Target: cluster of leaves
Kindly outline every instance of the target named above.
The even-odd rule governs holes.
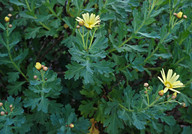
[[[0,23],[0,95],[3,106],[0,110],[8,113],[0,115],[0,133],[4,133],[8,134],[15,133],[59,133],[75,134],[90,133],[108,133],[112,134],[135,133],[181,133],[186,134],[192,130],[191,124],[192,84],[192,46],[191,42],[192,33],[191,0],[129,0],[125,1],[117,0],[12,0],[0,0],[0,13],[1,11]],[[171,68],[180,75],[180,80],[186,85],[176,99],[171,98],[172,92],[169,92],[163,96],[159,96],[158,93],[163,87],[158,80],[159,73],[162,68],[166,70]],[[75,18],[86,12],[93,13],[100,15],[101,21],[100,26],[92,29],[86,29],[83,25],[78,29],[75,27],[78,25]],[[36,70],[35,65],[37,61],[47,66],[49,70]],[[183,18],[179,19],[172,14],[181,11],[187,16],[187,20]],[[9,22],[5,22],[4,18],[9,13],[13,14]],[[142,87],[145,82],[149,83],[150,87]],[[97,123],[90,122],[89,120],[94,118]],[[10,111],[10,105],[13,105],[14,109]],[[85,44],[89,46],[85,49]],[[182,107],[183,103],[185,108]]]

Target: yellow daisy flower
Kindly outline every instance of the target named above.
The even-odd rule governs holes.
[[[39,62],[38,63],[37,61],[35,66],[37,70],[41,70],[42,66]]]
[[[163,68],[161,72],[162,78],[162,79],[159,77],[158,77],[160,81],[164,84],[165,87],[164,92],[165,94],[168,90],[168,89],[174,92],[181,93],[173,88],[177,88],[184,87],[183,83],[179,81],[177,81],[179,77],[179,75],[176,75],[176,73],[173,74],[173,70],[171,69],[168,70],[167,77],[166,76],[164,70]]]
[[[97,16],[94,14],[92,12],[90,16],[89,13],[84,13],[86,14],[82,14],[83,19],[79,17],[76,18],[76,22],[77,21],[80,23],[78,24],[82,26],[83,24],[86,28],[91,29],[94,27],[98,26],[100,22],[100,18],[98,14]]]

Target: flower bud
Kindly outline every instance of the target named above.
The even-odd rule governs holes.
[[[181,12],[177,13],[176,17],[179,19],[181,19],[183,14],[183,12],[179,11]]]
[[[176,14],[178,13],[173,13],[174,16],[178,15]]]
[[[69,26],[66,24],[64,24],[64,28],[67,29],[68,29]]]
[[[45,78],[45,81],[47,81],[47,78]]]
[[[46,66],[45,65],[41,65],[42,68]]]
[[[167,98],[171,97],[169,96],[171,95],[167,95]]]
[[[172,99],[175,99],[177,96],[177,92],[175,92],[174,94],[173,92]]]
[[[5,113],[4,111],[1,111],[1,114],[2,116],[6,114]]]
[[[37,75],[33,75],[35,76],[32,78],[37,79],[38,78]]]
[[[4,103],[0,102],[0,107],[4,105],[2,104]]]
[[[80,22],[79,20],[79,25],[82,26],[84,25],[84,21],[82,19]]]
[[[8,17],[12,17],[12,14],[8,14]]]
[[[182,103],[182,107],[186,107],[186,104],[184,103]]]
[[[43,70],[46,71],[49,69],[45,66],[44,68],[43,66]]]
[[[41,70],[42,67],[40,63],[38,62],[37,61],[35,66],[37,70]]]
[[[5,112],[6,115],[8,115],[8,112]]]
[[[187,19],[187,16],[185,15],[182,16],[184,17],[182,18]]]
[[[148,83],[144,83],[144,87],[148,87],[150,85]]]
[[[152,88],[149,87],[146,89],[150,90]]]
[[[74,128],[74,124],[71,123],[69,126],[70,128]]]
[[[12,28],[12,24],[9,24],[8,27],[11,28]]]
[[[144,91],[145,94],[147,94],[147,91]]]
[[[78,25],[75,27],[78,29],[81,27]]]
[[[5,19],[4,17],[5,22],[9,22],[10,20],[10,18],[6,16]]]
[[[12,108],[14,106],[12,104],[8,107]]]
[[[161,90],[158,92],[159,96],[163,96],[164,94],[164,90]]]

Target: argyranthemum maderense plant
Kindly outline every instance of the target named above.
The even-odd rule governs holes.
[[[159,77],[158,77],[161,82],[165,85],[164,93],[165,93],[169,90],[168,89],[174,92],[181,93],[173,88],[177,88],[184,87],[183,83],[179,81],[178,82],[179,74],[178,76],[175,72],[173,75],[173,70],[171,69],[168,70],[167,77],[166,76],[164,70],[165,69],[162,69],[161,74],[162,75],[162,79]]]
[[[90,16],[89,13],[85,13],[83,14],[82,15],[83,19],[79,17],[76,18],[76,22],[77,21],[80,23],[78,24],[82,26],[83,24],[86,28],[91,29],[94,27],[98,26],[100,22],[100,18],[98,14],[97,16],[94,14],[92,12]]]

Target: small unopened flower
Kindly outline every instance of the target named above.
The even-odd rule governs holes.
[[[12,14],[8,14],[8,17],[12,17]]]
[[[0,102],[0,107],[4,105],[2,104],[4,103]]]
[[[175,92],[174,94],[173,92],[172,99],[175,99],[177,96],[177,92]]]
[[[168,89],[174,92],[181,93],[173,88],[177,88],[184,87],[183,83],[177,80],[179,77],[179,75],[176,75],[176,73],[173,74],[173,70],[171,69],[168,70],[167,78],[164,71],[164,70],[163,68],[161,72],[162,78],[158,77],[160,81],[164,84],[165,87],[164,92],[165,94],[168,90]]]
[[[5,22],[9,22],[10,20],[10,18],[6,16],[5,19],[4,17]]]
[[[186,104],[184,103],[181,104],[183,105],[181,106],[186,107]]]
[[[12,108],[14,106],[12,104],[8,107]]]
[[[9,24],[8,27],[11,28],[12,28],[12,24]]]
[[[163,96],[164,94],[164,90],[161,90],[158,92],[159,96]]]
[[[180,19],[182,18],[183,12],[179,11],[181,12],[177,13],[176,17]]]
[[[35,66],[37,70],[41,70],[42,67],[40,63],[38,62],[37,61]]]
[[[43,66],[43,70],[46,71],[49,69],[45,66],[44,68]]]
[[[173,13],[174,16],[177,16],[177,13]]]
[[[148,87],[150,85],[148,83],[144,83],[144,87]]]
[[[184,17],[182,18],[187,19],[187,16],[185,15],[182,16]]]
[[[100,22],[100,18],[98,14],[97,16],[94,14],[92,12],[90,16],[89,13],[84,13],[86,14],[82,14],[83,19],[79,17],[76,18],[76,21],[78,21],[80,26],[84,25],[86,28],[91,29],[94,27],[98,26]]]
[[[38,78],[37,75],[33,75],[35,76],[32,78],[37,79]]]
[[[69,126],[70,128],[74,128],[74,124],[72,122]]]
[[[5,113],[4,111],[1,111],[1,114],[2,116],[6,114]]]
[[[69,26],[66,24],[64,24],[64,28],[67,29]]]
[[[75,27],[78,29],[81,27],[78,25]]]

